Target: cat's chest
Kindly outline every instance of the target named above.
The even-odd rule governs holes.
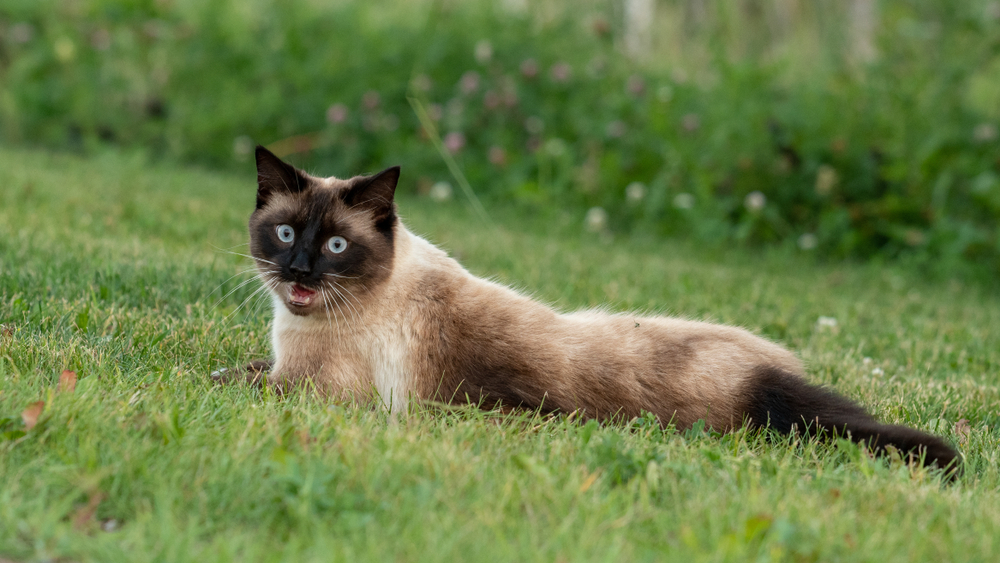
[[[275,319],[272,337],[276,362],[275,369],[276,375],[297,379],[309,379],[326,392],[334,396],[347,395],[367,399],[377,397],[387,410],[402,411],[408,396],[412,391],[413,362],[410,351],[415,348],[405,332],[393,323],[337,324],[333,322],[318,322],[314,319],[283,316],[279,314]]]

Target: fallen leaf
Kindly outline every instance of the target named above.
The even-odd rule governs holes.
[[[964,418],[955,423],[954,430],[958,436],[959,444],[965,446],[971,435],[971,427],[968,420]]]
[[[12,325],[4,324],[0,324],[0,334],[4,337],[12,337],[14,332],[14,328]]]
[[[582,484],[579,489],[579,493],[583,493],[590,489],[596,480],[598,476],[598,472],[593,472],[595,473],[590,474],[586,480]]]
[[[23,421],[27,430],[30,430],[36,426],[38,419],[42,412],[45,404],[44,401],[38,401],[30,404],[28,406],[21,414]]]
[[[86,505],[82,506],[75,511],[73,518],[73,525],[75,529],[80,530],[84,529],[93,518],[101,501],[103,500],[104,496],[101,492],[95,490],[90,496]]]
[[[59,381],[59,392],[69,392],[71,393],[75,391],[77,380],[77,375],[75,371],[68,370],[64,370],[60,376]]]

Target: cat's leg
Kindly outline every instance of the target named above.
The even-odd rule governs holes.
[[[255,360],[240,368],[229,369],[225,368],[215,371],[210,374],[211,379],[220,385],[237,384],[248,384],[255,387],[261,388],[267,381],[267,376],[273,365],[273,360]]]

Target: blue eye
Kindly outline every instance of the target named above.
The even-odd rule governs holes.
[[[276,232],[279,240],[285,243],[290,243],[294,240],[295,234],[294,229],[290,226],[286,224],[276,226]]]
[[[346,249],[348,244],[345,238],[339,236],[335,236],[330,238],[327,244],[328,249],[333,253],[338,254],[342,252]]]

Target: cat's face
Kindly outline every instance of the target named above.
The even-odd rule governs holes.
[[[249,221],[250,249],[264,284],[295,315],[336,315],[351,317],[364,301],[391,273],[394,253],[394,238],[397,221],[393,199],[400,168],[391,168],[373,176],[360,176],[346,180],[314,178],[285,163],[261,146],[256,151],[258,178],[257,206]]]

